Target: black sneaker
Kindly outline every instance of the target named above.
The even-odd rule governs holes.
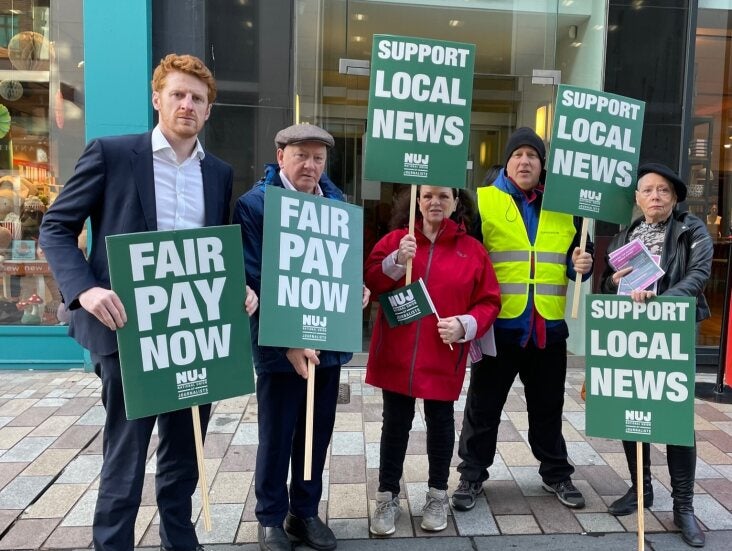
[[[482,482],[472,482],[464,479],[460,479],[458,486],[452,496],[451,501],[453,508],[457,510],[464,511],[472,509],[475,505],[476,497],[483,491],[483,486]]]
[[[564,481],[550,484],[544,482],[543,486],[545,490],[556,495],[559,501],[566,506],[572,508],[583,508],[585,505],[585,500],[581,493],[574,485],[570,478]]]

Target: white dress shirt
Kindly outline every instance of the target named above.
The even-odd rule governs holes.
[[[292,191],[298,191],[291,182],[282,170],[280,170],[279,175],[285,189]],[[315,188],[313,194],[317,196],[324,196],[324,195],[320,186],[318,182]]]
[[[199,140],[191,155],[179,164],[174,151],[158,126],[152,131],[153,167],[154,171],[157,226],[159,230],[185,229],[203,227],[205,222],[204,198],[201,162],[205,155]]]

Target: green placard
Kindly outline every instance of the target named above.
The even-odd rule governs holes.
[[[428,184],[464,188],[469,140],[475,46],[470,44],[391,35],[374,35],[372,52],[364,171],[366,179],[412,184]]]
[[[383,293],[379,296],[379,301],[387,321],[390,327],[395,327],[399,325],[405,325],[427,316],[436,314],[434,306],[422,278],[420,278],[416,281],[406,286],[389,292]]]
[[[357,352],[362,351],[363,241],[363,212],[361,208],[344,202],[288,190],[268,185],[265,195],[263,256],[262,254],[259,340],[259,345]]]
[[[591,436],[636,441],[692,446],[694,441],[695,333],[695,298],[671,298],[657,297],[646,303],[636,303],[629,298],[611,295],[589,295],[586,304],[586,435]]]
[[[128,322],[117,334],[127,417],[133,419],[208,403],[253,392],[254,386],[248,316],[243,307],[246,296],[241,234],[238,226],[220,226],[185,230],[146,232],[106,237],[111,285],[125,306]]]
[[[622,96],[572,86],[560,85],[558,89],[549,159],[546,165],[546,183],[543,206],[550,210],[622,224],[630,223],[633,209],[637,167],[641,144],[645,106],[644,102]]]

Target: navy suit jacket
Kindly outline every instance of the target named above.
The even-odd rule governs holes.
[[[157,225],[151,132],[140,134],[102,138],[91,141],[78,161],[73,175],[64,186],[58,197],[43,217],[39,242],[71,314],[69,334],[89,351],[102,355],[107,355],[117,352],[117,335],[81,307],[77,298],[83,291],[98,286],[110,289],[105,236],[157,230]],[[230,224],[230,200],[232,191],[233,171],[229,165],[207,153],[201,162],[206,226]],[[78,237],[88,217],[90,219],[92,247],[88,259],[78,247]]]

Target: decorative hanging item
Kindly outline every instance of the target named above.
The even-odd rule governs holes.
[[[14,68],[18,70],[48,70],[49,66],[49,42],[42,34],[32,31],[22,31],[13,36],[9,41],[7,50],[10,61]]]
[[[16,101],[22,97],[24,90],[22,85],[19,81],[15,80],[4,80],[0,82],[0,97],[1,97],[8,101]]]
[[[5,105],[0,104],[0,139],[6,136],[11,126],[11,117],[9,111]]]

